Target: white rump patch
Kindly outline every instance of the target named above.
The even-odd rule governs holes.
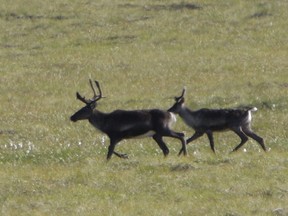
[[[249,110],[254,112],[258,110],[256,107],[254,107]]]
[[[251,111],[249,109],[248,114],[248,122],[251,122],[252,118]]]
[[[251,108],[248,112],[248,122],[251,122],[252,118],[251,112],[254,112],[258,110],[256,109],[258,108],[255,107]]]
[[[170,119],[168,125],[169,128],[173,128],[173,127],[175,124],[177,120],[176,115],[174,113],[170,112],[169,113],[171,118]]]
[[[251,122],[252,118],[251,112],[254,112],[258,110],[256,107],[254,107],[249,110],[248,111],[248,122]]]

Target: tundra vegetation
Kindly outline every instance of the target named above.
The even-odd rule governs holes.
[[[288,215],[288,132],[288,104],[287,100],[288,88],[288,39],[287,34],[288,4],[286,0],[271,1],[267,0],[195,1],[163,0],[101,0],[97,1],[43,0],[0,0],[0,122],[0,215]],[[109,140],[105,135],[98,132],[87,122],[72,123],[68,118],[83,105],[75,99],[75,90],[87,95],[91,91],[87,83],[88,78],[99,80],[106,97],[99,101],[97,108],[105,113],[118,109],[167,109],[173,105],[175,97],[183,87],[187,86],[186,105],[192,109],[209,108],[213,109],[254,106],[259,110],[253,114],[252,126],[255,133],[260,134],[269,150],[266,154],[252,138],[236,153],[230,154],[231,149],[240,141],[233,132],[215,133],[214,140],[217,145],[216,154],[212,153],[206,135],[187,145],[188,157],[178,157],[179,140],[164,138],[171,153],[166,159],[153,139],[134,139],[123,141],[116,149],[129,155],[129,159],[114,158],[107,163],[106,156]],[[179,118],[173,130],[185,133],[187,139],[194,131]]]

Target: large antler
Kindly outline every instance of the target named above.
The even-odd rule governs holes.
[[[182,92],[181,96],[177,97],[175,97],[175,100],[178,101],[183,98],[186,92],[186,87],[184,87],[182,91]]]
[[[94,93],[94,96],[92,100],[94,101],[92,102],[95,102],[102,98],[103,98],[102,93],[99,82],[95,80],[96,81],[94,81],[99,92],[99,95],[96,95],[95,88],[94,90],[93,84],[90,78],[89,83],[90,81],[90,85]]]
[[[78,99],[84,103],[86,104],[90,104],[95,102],[102,98],[103,98],[102,93],[99,82],[95,80],[96,87],[98,88],[99,94],[100,95],[96,95],[96,92],[93,86],[93,83],[91,79],[89,79],[89,82],[91,87],[94,94],[93,98],[91,99],[86,99],[86,98],[81,96],[78,91],[76,94],[77,99]]]

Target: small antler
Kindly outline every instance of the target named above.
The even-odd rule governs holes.
[[[185,88],[183,88],[181,96],[177,97],[175,97],[175,100],[178,101],[183,98],[186,92],[186,86],[183,87]]]
[[[82,97],[79,93],[80,92],[76,92],[76,96],[78,100],[82,101],[83,103],[87,104],[91,103],[91,101],[86,99],[84,98],[86,97]]]
[[[82,97],[79,93],[79,92],[76,93],[76,97],[81,101],[86,104],[90,104],[95,102],[102,98],[103,98],[102,93],[99,82],[95,80],[95,83],[97,88],[99,92],[99,95],[96,95],[96,92],[93,86],[93,83],[91,79],[89,79],[89,82],[91,87],[94,94],[95,95],[91,98],[93,99],[85,99],[85,97]]]

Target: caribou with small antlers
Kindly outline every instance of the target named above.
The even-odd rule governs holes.
[[[182,153],[186,156],[186,142],[184,138],[184,134],[173,131],[171,128],[176,119],[175,115],[169,112],[157,109],[145,110],[134,110],[130,111],[122,110],[116,110],[110,113],[104,113],[96,109],[97,101],[103,98],[101,89],[98,81],[94,81],[99,92],[97,96],[93,86],[93,82],[89,80],[91,88],[92,88],[94,95],[92,99],[86,99],[77,92],[76,97],[86,105],[70,117],[71,121],[75,122],[79,120],[88,120],[93,126],[107,135],[111,141],[108,149],[107,160],[109,160],[113,153],[121,158],[128,158],[127,154],[121,154],[114,151],[116,144],[125,139],[140,137],[152,137],[157,143],[166,157],[169,153],[169,150],[164,141],[163,142],[163,137],[172,137],[180,140],[182,144],[182,148],[178,155]]]
[[[186,107],[184,103],[185,101],[184,96],[187,88],[184,88],[180,97],[175,97],[175,103],[168,111],[178,114],[184,121],[187,125],[193,128],[196,132],[185,142],[189,143],[205,134],[207,135],[209,140],[211,149],[215,153],[214,145],[213,132],[218,131],[232,130],[234,132],[240,137],[241,141],[232,151],[236,151],[247,142],[249,136],[250,137],[258,142],[264,151],[266,150],[263,139],[252,131],[251,127],[251,123],[252,117],[251,112],[258,110],[256,107],[245,109],[202,109],[193,111]],[[181,154],[182,149],[179,153]]]

